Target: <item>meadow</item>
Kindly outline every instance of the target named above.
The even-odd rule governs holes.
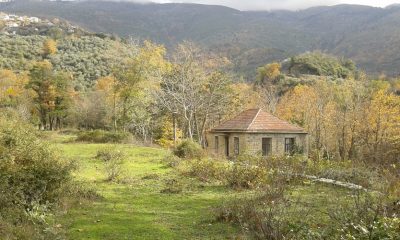
[[[69,239],[100,239],[105,240],[118,239],[252,239],[238,225],[216,221],[215,211],[222,203],[239,196],[244,196],[252,194],[252,190],[234,190],[218,183],[206,183],[190,177],[182,175],[173,168],[167,166],[163,159],[169,154],[168,150],[155,147],[146,147],[123,144],[116,146],[126,154],[121,177],[115,182],[107,181],[103,163],[95,157],[98,150],[111,145],[105,144],[92,144],[71,142],[66,136],[56,136],[51,140],[62,154],[69,159],[73,159],[78,167],[73,174],[75,180],[84,187],[94,191],[99,195],[95,199],[74,201],[65,213],[59,217],[61,225]],[[350,191],[331,186],[308,182],[304,182],[293,187],[290,191],[290,199],[305,206],[314,227],[324,226],[328,222],[323,213],[339,201],[351,201],[352,195]]]

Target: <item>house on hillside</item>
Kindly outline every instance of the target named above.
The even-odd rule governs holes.
[[[290,154],[296,151],[301,151],[305,154],[308,154],[307,134],[304,129],[289,123],[259,109],[250,109],[241,113],[235,117],[210,130],[207,135],[207,143],[208,141],[207,151],[212,154],[223,155],[228,157],[232,157],[245,152],[251,154],[257,154],[265,156]]]

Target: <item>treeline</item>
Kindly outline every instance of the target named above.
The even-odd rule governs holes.
[[[292,58],[290,62],[282,63],[272,63],[258,69],[257,81],[253,84],[237,81],[228,72],[222,71],[232,63],[228,59],[203,50],[191,42],[184,42],[168,54],[163,46],[147,42],[138,45],[130,44],[128,53],[118,54],[126,48],[124,44],[114,40],[113,59],[104,44],[102,50],[90,52],[105,63],[103,72],[99,70],[102,64],[96,65],[96,57],[88,57],[98,68],[94,69],[84,61],[74,66],[81,70],[68,71],[59,66],[69,66],[71,54],[68,49],[78,49],[99,46],[85,38],[79,40],[69,41],[68,48],[51,39],[42,39],[41,60],[33,62],[28,71],[16,71],[4,70],[0,71],[1,99],[2,107],[15,108],[28,120],[45,130],[56,130],[67,126],[82,129],[98,129],[129,132],[143,140],[169,146],[173,143],[174,135],[182,139],[187,138],[198,142],[204,146],[207,144],[205,137],[207,130],[224,120],[247,108],[261,107],[277,115],[282,118],[306,128],[310,135],[310,149],[313,157],[331,159],[356,159],[392,162],[398,160],[400,131],[398,123],[400,116],[399,80],[391,79],[370,80],[361,72],[357,70],[351,61],[339,59],[320,53],[310,53]],[[97,77],[95,83],[84,88],[77,88],[76,79],[82,77],[79,72]],[[60,52],[64,52],[64,58],[58,58]],[[87,72],[86,67],[99,73]],[[55,65],[55,59],[61,63]]]

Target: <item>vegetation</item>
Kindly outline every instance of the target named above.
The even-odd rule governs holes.
[[[32,127],[20,121],[12,121],[7,118],[2,117],[0,120],[0,191],[2,194],[0,196],[0,225],[0,235],[6,239],[41,239],[42,235],[50,239],[60,232],[52,224],[52,212],[58,205],[67,192],[70,192],[72,164],[66,161],[52,148],[40,140],[39,135]]]
[[[251,189],[244,193],[239,192],[225,199],[216,210],[215,216],[218,221],[232,223],[240,227],[243,231],[256,239],[322,239],[326,238],[341,239],[348,237],[358,239],[368,239],[368,236],[373,236],[378,239],[396,239],[400,233],[398,223],[398,207],[393,208],[393,199],[397,199],[393,193],[387,192],[392,177],[397,177],[395,172],[389,173],[384,177],[378,180],[374,177],[383,173],[373,167],[354,166],[351,168],[345,164],[334,162],[329,163],[308,161],[302,156],[265,158],[246,155],[242,155],[230,163],[226,160],[216,159],[201,159],[182,162],[174,167],[184,175],[189,174],[209,183],[220,184],[235,190]],[[313,188],[317,183],[311,182],[307,176],[313,174],[320,176],[327,171],[343,172],[345,174],[336,176],[337,181],[347,181],[346,174],[349,169],[358,174],[356,182],[368,187],[368,191],[357,188],[341,189],[332,185],[319,186],[321,192],[313,192]],[[333,194],[330,198],[326,198],[329,194]]]
[[[130,145],[119,145],[117,149],[125,155],[122,165],[123,171],[115,181],[107,181],[108,177],[105,162],[92,158],[105,148],[113,148],[113,145],[99,144],[73,143],[61,143],[56,146],[62,150],[64,155],[75,160],[79,167],[75,173],[75,178],[88,188],[95,190],[101,196],[93,199],[80,201],[69,210],[67,214],[58,219],[68,239],[122,239],[134,236],[143,239],[152,239],[156,238],[171,239],[181,238],[194,239],[204,239],[233,237],[240,232],[237,228],[228,224],[215,222],[212,211],[229,192],[218,186],[208,186],[197,180],[183,177],[167,167],[161,160],[168,155],[168,151],[158,148],[139,147]],[[59,138],[65,138],[65,136],[56,136],[55,141]]]
[[[85,131],[79,132],[76,141],[88,142],[95,143],[122,143],[126,141],[128,141],[129,135],[128,133],[122,132],[112,132],[101,130],[96,130],[92,131]]]
[[[51,63],[56,71],[61,71],[69,73],[73,75],[74,79],[73,87],[80,89],[93,86],[95,80],[101,77],[108,76],[111,72],[116,63],[120,62],[123,58],[135,54],[136,48],[132,45],[107,38],[102,38],[95,36],[87,35],[72,37],[63,37],[56,42],[46,36],[32,35],[23,36],[19,35],[10,36],[0,35],[0,53],[2,57],[0,60],[0,68],[18,71],[23,71],[30,70],[36,61],[41,61],[44,57]]]
[[[351,61],[316,52],[293,56],[291,61],[271,62],[252,70],[259,75],[250,83],[239,81],[228,72],[233,63],[222,55],[208,51],[191,42],[182,42],[172,51],[150,41],[136,42],[86,34],[68,34],[54,29],[45,36],[0,36],[17,43],[6,42],[0,62],[5,69],[0,70],[0,193],[0,235],[12,239],[123,239],[133,237],[151,239],[162,237],[166,239],[254,238],[263,239],[365,239],[398,239],[400,186],[398,165],[400,153],[400,80],[383,76],[376,79],[363,74]],[[206,131],[244,109],[263,108],[279,117],[302,127],[309,133],[308,157],[299,149],[291,156],[271,156],[267,158],[243,153],[231,159],[210,157],[203,149],[208,145]],[[11,54],[13,48],[27,50],[25,55]],[[155,143],[174,150],[153,147]],[[65,57],[72,52],[79,52],[78,56]],[[18,45],[28,39],[40,39]]]
[[[318,49],[328,53],[353,59],[359,67],[375,75],[383,73],[394,77],[398,74],[399,62],[397,57],[400,50],[397,29],[400,7],[376,8],[366,6],[346,5],[306,9],[301,11],[247,12],[219,6],[211,6],[184,4],[160,4],[146,5],[124,2],[120,3],[98,2],[76,2],[66,3],[42,1],[32,1],[26,2],[14,1],[0,5],[0,11],[38,16],[56,17],[76,23],[95,32],[115,33],[122,37],[134,36],[164,44],[169,47],[174,46],[185,40],[190,40],[211,50],[220,53],[232,60],[235,72],[251,81],[255,76],[254,69],[270,62],[284,60],[294,55]],[[374,36],[385,36],[378,39]]]
[[[297,75],[302,74],[316,75],[323,76],[332,76],[338,78],[348,78],[354,76],[355,70],[355,64],[350,60],[340,60],[332,56],[331,56],[317,52],[313,53],[308,53],[297,56],[291,58],[290,63],[288,67],[289,73]]]
[[[182,142],[174,149],[174,154],[179,157],[181,158],[185,158],[190,159],[200,158],[204,155],[204,151],[200,145],[190,140],[186,140]]]

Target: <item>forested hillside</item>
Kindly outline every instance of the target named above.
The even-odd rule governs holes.
[[[398,75],[400,63],[398,56],[400,52],[399,42],[400,8],[395,6],[384,9],[364,6],[341,5],[329,7],[317,7],[299,11],[245,12],[225,7],[188,4],[138,4],[123,2],[97,2],[93,1],[67,2],[41,2],[18,1],[0,4],[0,11],[29,14],[37,16],[58,17],[68,20],[80,26],[96,32],[114,33],[125,37],[131,35],[164,44],[169,48],[184,40],[191,40],[216,52],[223,54],[233,60],[235,70],[249,78],[254,76],[252,69],[274,60],[282,60],[292,55],[314,50],[320,50],[339,56],[344,56],[355,61],[362,70],[376,74]]]
[[[90,87],[96,79],[109,75],[114,67],[126,58],[134,55],[137,50],[134,43],[129,43],[104,34],[94,34],[66,23],[54,19],[55,24],[51,23],[47,25],[39,24],[33,24],[29,25],[3,29],[4,33],[0,34],[0,68],[16,71],[26,71],[32,68],[33,64],[38,61],[45,59],[51,62],[55,70],[67,72],[73,76],[75,87]],[[53,48],[49,54],[44,53],[48,47]],[[50,46],[46,45],[49,40],[53,41]],[[10,34],[6,31],[11,31],[15,34]]]

